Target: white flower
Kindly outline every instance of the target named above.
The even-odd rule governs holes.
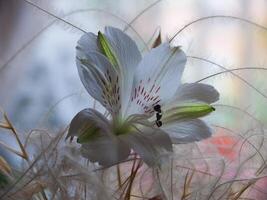
[[[110,166],[127,159],[132,149],[150,166],[159,164],[161,156],[172,151],[172,143],[186,143],[201,140],[211,136],[211,130],[199,117],[205,116],[215,109],[209,104],[218,100],[220,94],[211,86],[199,83],[181,84],[180,80],[186,63],[186,54],[178,47],[171,47],[167,42],[153,49],[142,58],[141,54],[134,41],[120,30],[112,27],[106,27],[103,35],[100,31],[97,36],[92,33],[88,33],[82,36],[77,45],[77,64],[79,75],[84,86],[90,95],[102,104],[111,114],[110,120],[94,109],[85,109],[79,112],[71,122],[68,137],[78,136],[77,142],[82,144],[82,155],[92,161],[104,166]]]

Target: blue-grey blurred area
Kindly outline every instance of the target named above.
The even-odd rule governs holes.
[[[63,25],[52,23],[53,19],[22,1],[13,1],[1,1],[1,32],[5,34],[0,35],[1,44],[0,55],[2,68],[0,70],[0,105],[8,115],[17,128],[27,131],[33,128],[47,127],[51,128],[60,127],[67,124],[76,111],[87,104],[89,105],[89,98],[83,98],[83,89],[76,71],[75,62],[75,45],[79,35]],[[46,9],[52,8],[50,3],[46,3]],[[62,98],[66,99],[59,102]],[[16,57],[12,56],[16,53]]]
[[[222,1],[206,0],[163,0],[159,1],[145,0],[120,0],[116,1],[108,0],[30,0],[41,9],[40,10],[22,0],[0,0],[0,106],[7,113],[14,125],[23,134],[34,128],[44,128],[50,130],[58,130],[66,126],[75,114],[83,108],[93,106],[93,101],[85,91],[79,79],[75,63],[75,47],[77,41],[83,33],[79,30],[60,20],[56,19],[53,14],[86,31],[97,33],[98,30],[103,30],[106,25],[113,26],[123,29],[131,21],[131,25],[126,31],[137,43],[141,51],[152,40],[156,37],[156,33],[160,30],[164,41],[171,37],[186,24],[201,17],[219,15],[227,15],[236,16],[253,21],[262,25],[267,25],[267,2],[262,0],[226,0]],[[173,44],[181,46],[187,55],[209,59],[227,68],[252,67],[266,67],[267,51],[267,31],[254,25],[236,20],[225,18],[221,19],[217,18],[196,23],[188,27],[173,40]],[[265,97],[231,74],[227,73],[203,81],[215,86],[221,94],[221,99],[219,103],[234,105],[249,112],[266,123],[267,119],[266,107],[267,101]],[[198,60],[188,59],[183,81],[188,82],[196,81],[208,75],[222,71],[219,67]],[[235,71],[264,94],[267,94],[266,72],[259,70]],[[243,119],[220,115],[214,118],[219,125],[226,123],[236,126],[244,126]],[[16,146],[10,138],[10,144]]]

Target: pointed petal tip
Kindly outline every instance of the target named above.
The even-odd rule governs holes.
[[[180,122],[169,124],[167,125],[163,128],[166,133],[168,133],[172,140],[173,145],[174,144],[183,144],[200,141],[208,138],[212,136],[213,131],[205,122],[199,119],[195,119],[191,120],[188,120]]]
[[[178,102],[181,101],[191,101],[193,100],[203,102],[210,104],[215,102],[219,100],[219,96],[220,96],[219,92],[212,86],[207,84],[201,83],[185,83],[181,85],[176,92],[174,99]]]
[[[161,30],[160,29],[157,37],[153,43],[152,46],[152,48],[156,48],[158,46],[162,44],[161,34]]]

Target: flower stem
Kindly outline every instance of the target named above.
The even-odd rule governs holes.
[[[138,171],[141,167],[142,165],[142,161],[140,160],[137,165],[135,169],[134,168],[136,164],[136,162],[133,163],[133,171],[131,173],[128,187],[126,193],[125,198],[123,199],[127,200],[130,200],[131,196],[131,193],[134,180],[136,177]]]
[[[118,185],[120,189],[122,185],[121,177],[120,168],[119,164],[116,166],[117,170],[117,175]]]

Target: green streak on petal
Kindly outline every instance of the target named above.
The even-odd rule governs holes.
[[[117,135],[122,135],[127,134],[131,132],[131,128],[128,126],[123,126],[116,128],[114,132],[116,136]]]
[[[81,132],[84,132],[77,138],[77,142],[81,144],[88,142],[94,139],[99,136],[100,130],[98,127],[89,126],[91,127],[89,127]]]
[[[215,108],[208,104],[201,104],[197,103],[199,104],[190,104],[174,107],[171,109],[166,111],[163,115],[162,121],[163,123],[186,119],[193,119],[205,116],[214,111],[215,111]]]
[[[90,62],[89,64],[88,60],[80,58],[77,58],[81,63],[82,64],[86,66],[90,65]]]
[[[113,121],[113,133],[118,136],[120,135],[124,135],[130,133],[132,131],[132,127],[129,123],[121,121],[117,119]]]
[[[9,182],[7,176],[0,172],[0,188],[1,188],[5,187],[8,183]]]
[[[103,53],[108,59],[113,66],[116,67],[118,66],[118,59],[117,59],[108,40],[105,36],[106,35],[102,34],[99,30],[98,34],[98,38],[97,38],[101,49]]]

